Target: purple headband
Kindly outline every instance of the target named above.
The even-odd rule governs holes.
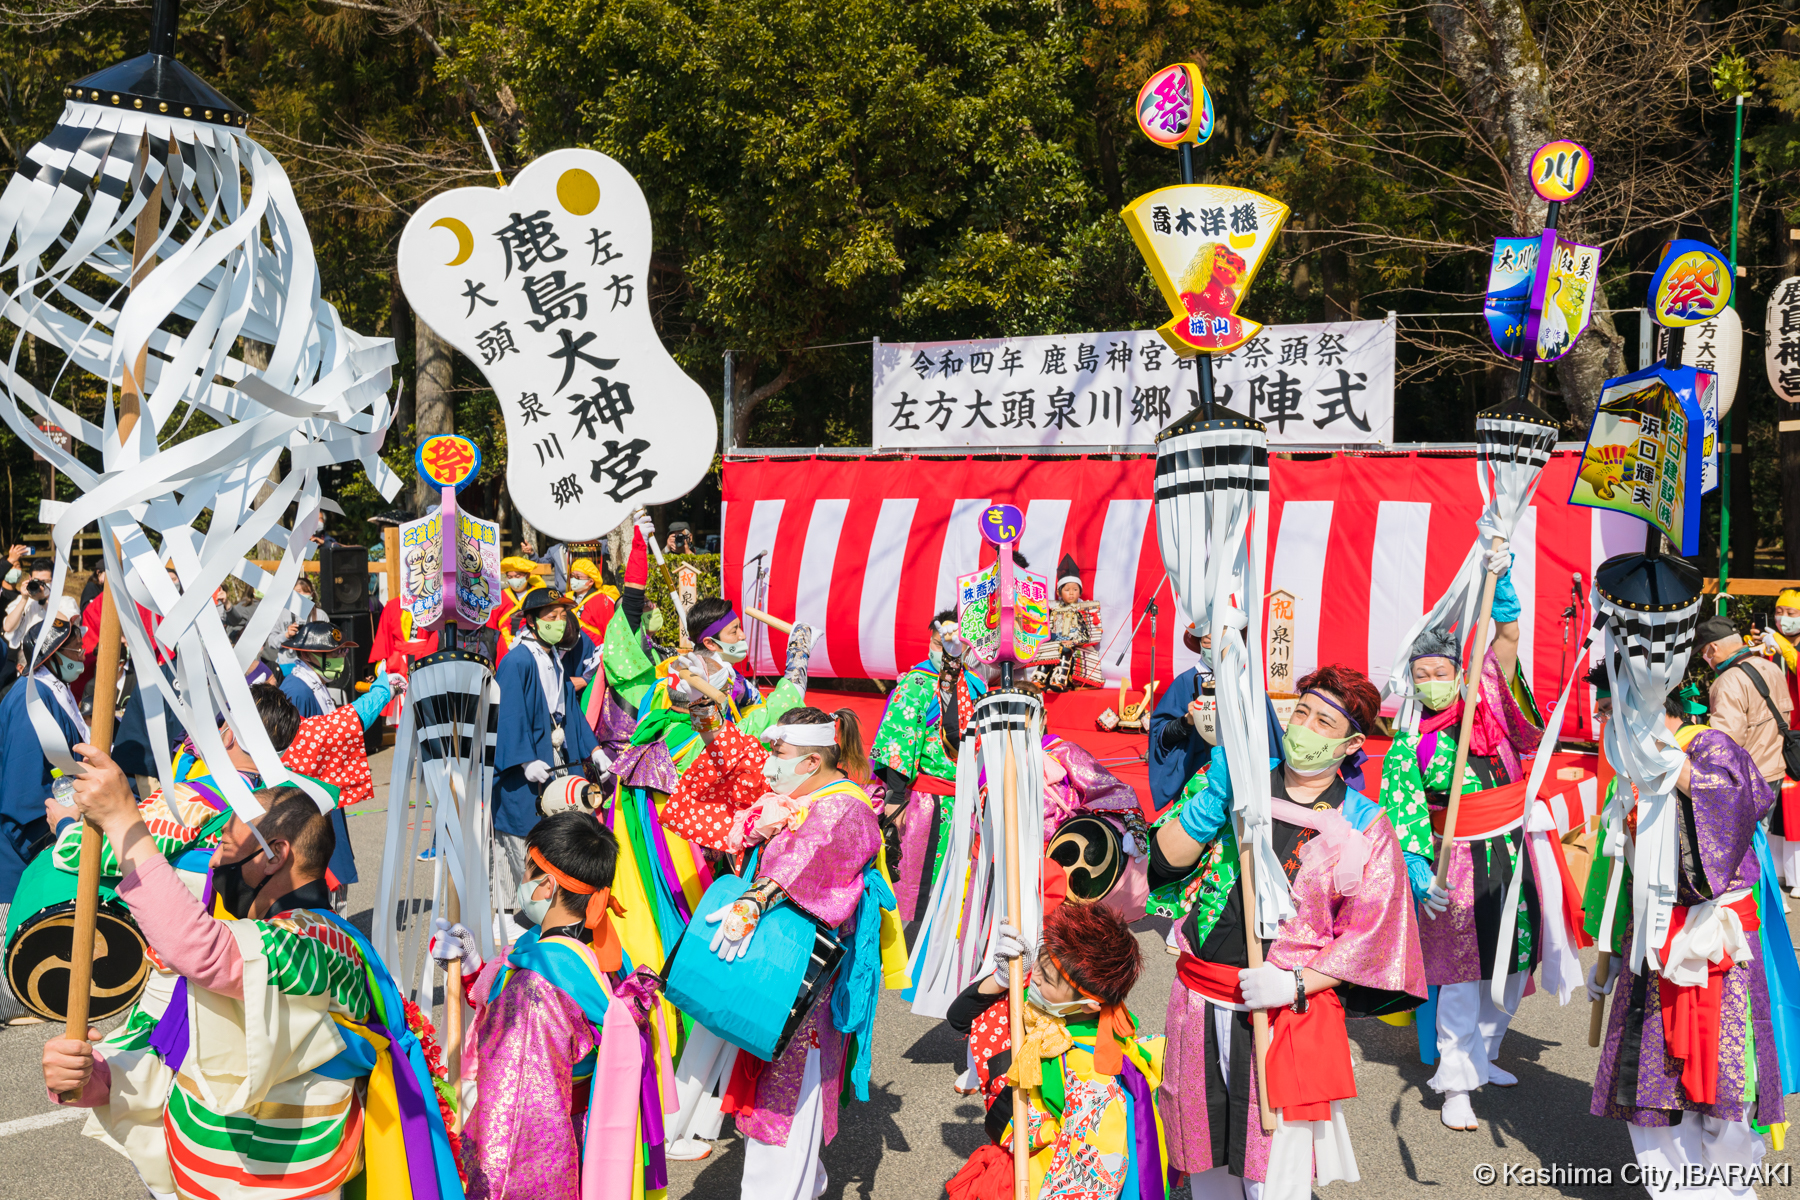
[[[1356,733],[1361,734],[1366,734],[1359,722],[1342,706],[1326,694],[1316,689],[1309,689],[1305,694],[1316,696],[1344,716]]]
[[[697,641],[703,641],[707,638],[715,637],[721,631],[734,622],[740,620],[738,613],[733,609],[728,609],[726,614],[700,632]]]

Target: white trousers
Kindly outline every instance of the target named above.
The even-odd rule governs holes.
[[[1767,1150],[1763,1139],[1743,1120],[1732,1122],[1687,1111],[1679,1124],[1668,1127],[1628,1127],[1644,1187],[1653,1197],[1687,1200],[1754,1200],[1756,1193],[1743,1176],[1761,1162]]]
[[[722,1121],[721,1095],[714,1094],[728,1081],[738,1050],[701,1025],[694,1024],[675,1071],[679,1111],[665,1120],[665,1143],[671,1144],[684,1137],[711,1141],[719,1137]]]
[[[1780,884],[1791,890],[1800,886],[1800,841],[1790,841],[1780,835],[1770,834],[1768,840],[1772,858],[1776,866]]]
[[[827,1175],[820,1159],[823,1142],[823,1104],[818,1050],[808,1050],[800,1097],[786,1145],[777,1146],[746,1136],[742,1200],[816,1200],[826,1189]]]
[[[1506,1010],[1493,1005],[1488,979],[1440,986],[1436,1004],[1438,1068],[1428,1085],[1437,1092],[1472,1091],[1489,1082],[1489,1063],[1496,1057],[1512,1017]],[[1505,996],[1507,1007],[1516,1011],[1526,976],[1515,973],[1507,977]]]
[[[1269,1151],[1267,1178],[1263,1181],[1245,1180],[1230,1174],[1228,1166],[1218,1166],[1190,1177],[1193,1200],[1308,1200],[1315,1183],[1322,1185],[1341,1180],[1355,1183],[1360,1178],[1340,1100],[1332,1102],[1330,1120],[1289,1122],[1278,1113]],[[1208,1003],[1217,1041],[1221,1075],[1229,1088],[1231,1043],[1235,1011]]]

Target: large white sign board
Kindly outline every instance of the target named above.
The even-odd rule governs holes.
[[[1198,402],[1194,358],[1178,358],[1154,329],[986,340],[877,344],[874,357],[874,446],[883,449],[1014,446],[1085,447],[1150,444],[1165,426],[1187,414]],[[1237,350],[1214,356],[1215,400],[1268,424],[1269,444],[1379,444],[1393,441],[1395,325],[1387,320],[1263,327]]]
[[[558,540],[589,540],[615,527],[636,508],[676,500],[695,487],[709,467],[718,442],[717,420],[704,390],[674,362],[652,326],[647,278],[653,234],[648,205],[635,180],[613,159],[592,150],[564,149],[534,160],[505,188],[458,188],[431,198],[409,220],[398,249],[401,282],[409,302],[430,327],[481,368],[498,397],[506,420],[508,490],[527,522]]]

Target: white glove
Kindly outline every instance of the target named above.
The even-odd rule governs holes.
[[[430,956],[446,968],[451,961],[460,959],[464,978],[471,977],[479,972],[483,964],[474,935],[460,923],[453,925],[441,917],[434,920],[434,929],[429,942]]]
[[[612,766],[612,761],[602,747],[595,747],[590,756],[590,760],[604,771],[610,770]]]
[[[654,522],[645,509],[641,507],[634,510],[632,514],[632,519],[636,529],[642,533],[647,545],[652,544],[655,536]]]
[[[706,920],[719,926],[712,938],[710,948],[724,962],[729,963],[745,955],[761,915],[759,906],[750,898],[740,898],[708,915]]]
[[[1607,977],[1603,983],[1597,980],[1598,962],[1589,968],[1586,986],[1587,994],[1590,1001],[1598,1001],[1611,993],[1619,976],[1620,966],[1617,958],[1609,958]]]
[[[1266,962],[1260,966],[1239,971],[1238,981],[1245,1005],[1252,1010],[1286,1007],[1293,1004],[1297,997],[1297,981],[1294,973]]]
[[[540,760],[534,760],[524,765],[523,772],[528,781],[534,784],[541,785],[548,781],[551,771],[550,765]]]
[[[1026,942],[1021,932],[1012,925],[1001,923],[997,929],[996,943],[993,958],[995,982],[1004,988],[1010,986],[1010,963],[1015,959],[1021,960],[1022,975],[1029,975],[1035,967],[1036,953],[1035,948]]]
[[[1450,898],[1449,893],[1439,884],[1434,881],[1431,885],[1426,895],[1420,902],[1427,919],[1434,919],[1448,908]]]
[[[1497,576],[1504,576],[1511,568],[1513,556],[1509,543],[1503,541],[1499,547],[1487,551],[1485,558],[1487,572]]]

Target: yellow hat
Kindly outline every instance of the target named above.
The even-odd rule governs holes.
[[[529,559],[519,556],[510,556],[503,559],[501,563],[502,574],[525,574],[536,576],[540,574],[542,569],[539,564]]]
[[[1782,591],[1776,598],[1775,603],[1776,607],[1788,607],[1800,609],[1800,590],[1790,588]]]
[[[597,588],[603,586],[604,580],[602,573],[592,560],[583,557],[575,560],[569,566],[568,571],[571,576],[580,575],[589,578]]]

